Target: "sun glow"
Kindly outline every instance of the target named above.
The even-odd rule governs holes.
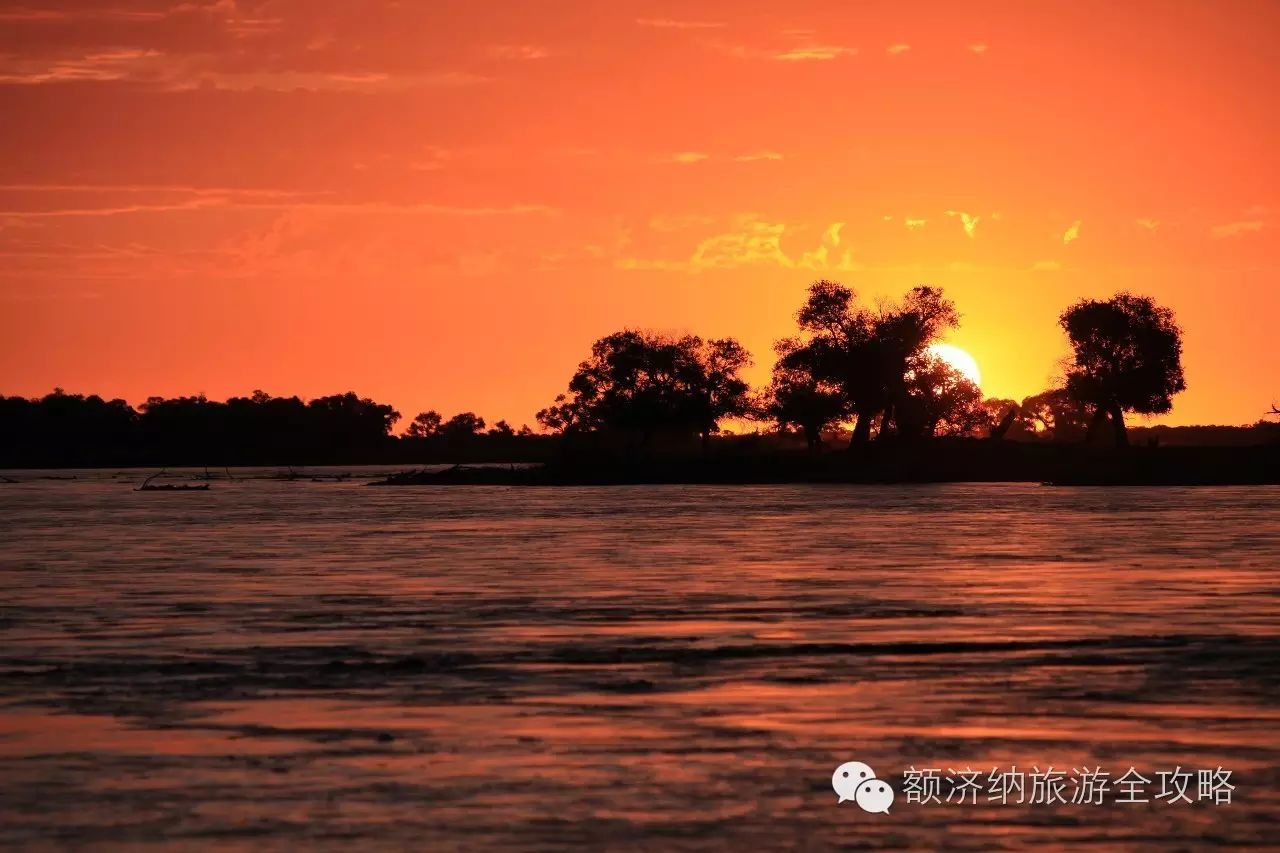
[[[944,361],[976,385],[981,387],[981,375],[977,361],[967,351],[950,344],[940,343],[929,346],[929,352]]]

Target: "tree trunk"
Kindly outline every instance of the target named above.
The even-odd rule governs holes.
[[[701,440],[701,449],[703,457],[708,456],[710,444],[710,431],[705,431],[700,434]]]
[[[809,452],[813,453],[817,452],[821,442],[819,429],[812,426],[805,426],[804,430]]]
[[[893,404],[888,404],[883,413],[881,419],[880,428],[877,437],[877,441],[886,439],[889,434],[889,427],[893,412]]]
[[[1127,447],[1129,443],[1128,440],[1127,430],[1124,420],[1123,412],[1118,404],[1113,403],[1110,408],[1110,415],[1115,437],[1115,442],[1117,447]]]
[[[1087,443],[1092,444],[1098,441],[1101,432],[1108,418],[1108,410],[1106,406],[1099,405],[1096,409],[1094,414],[1088,426],[1085,439]]]
[[[870,437],[870,431],[871,421],[874,416],[874,412],[865,410],[861,410],[857,413],[857,417],[850,444],[851,449],[868,442]]]
[[[1008,432],[1015,420],[1019,412],[1019,408],[1016,406],[1010,408],[997,424],[989,430],[989,437],[994,440],[1002,440]]]

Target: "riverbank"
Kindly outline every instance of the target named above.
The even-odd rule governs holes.
[[[772,454],[652,456],[580,455],[524,468],[456,466],[445,470],[411,470],[393,474],[371,485],[400,486],[429,485],[563,485],[696,484],[988,482],[1032,482],[1059,485],[1251,485],[1280,484],[1280,446],[1236,447],[1150,447],[1102,448],[1074,445],[1037,444],[958,439],[880,446],[818,454]]]

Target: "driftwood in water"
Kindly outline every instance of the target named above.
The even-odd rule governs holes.
[[[140,486],[134,491],[207,491],[210,487],[208,483],[200,485],[176,484],[168,484],[152,485],[151,481],[165,474],[167,470],[162,468],[162,470],[146,478]]]
[[[136,491],[206,491],[210,489],[209,483],[199,485],[177,484],[145,485],[137,487]]]

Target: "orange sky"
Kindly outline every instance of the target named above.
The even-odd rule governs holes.
[[[838,278],[871,299],[926,282],[944,287],[964,316],[953,341],[979,359],[987,393],[1018,398],[1044,388],[1066,350],[1055,317],[1070,301],[1130,287],[1173,307],[1185,329],[1187,390],[1166,422],[1252,423],[1280,394],[1280,240],[1278,4],[1257,2],[626,2],[443,2],[66,0],[28,4],[0,3],[0,393],[38,395],[55,386],[141,401],[147,394],[324,394],[352,389],[395,405],[408,417],[428,407],[526,423],[561,390],[593,339],[626,325],[738,338],[757,356],[752,379],[767,377],[773,339],[789,334],[805,286],[816,277]]]

